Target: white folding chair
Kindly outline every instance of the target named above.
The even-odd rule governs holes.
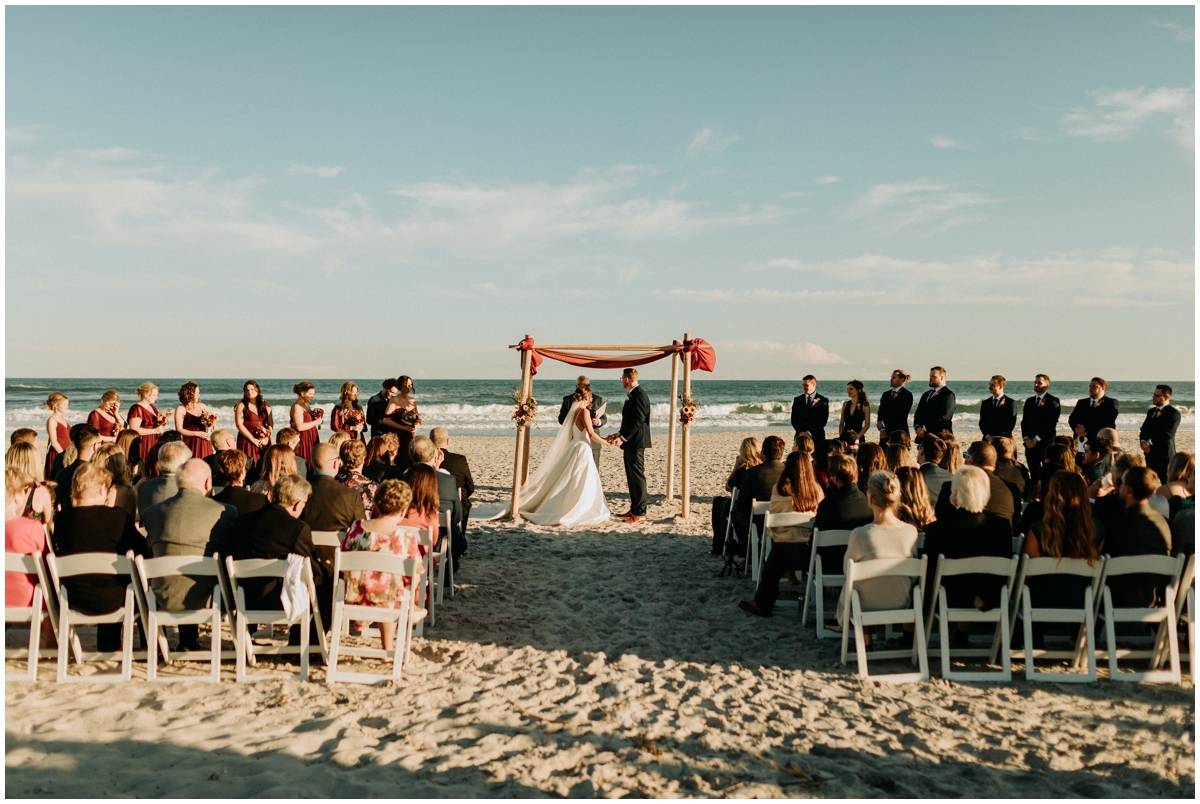
[[[198,625],[207,623],[212,627],[210,651],[179,651],[163,656],[167,661],[209,658],[211,671],[207,677],[179,676],[168,680],[207,680],[216,683],[220,682],[220,665],[222,658],[236,658],[236,651],[223,651],[221,644],[221,596],[219,555],[209,556],[167,556],[146,559],[141,556],[135,558],[139,588],[144,605],[144,627],[148,651],[146,678],[148,682],[159,680],[157,674],[160,642],[166,643],[160,631],[161,626]],[[181,611],[159,611],[157,599],[151,587],[151,580],[173,576],[198,576],[218,579],[213,588],[210,606],[202,609]]]
[[[1195,679],[1194,662],[1195,651],[1194,624],[1192,617],[1193,606],[1191,593],[1195,584],[1195,555],[1187,557],[1179,581],[1176,586],[1175,611],[1177,626],[1184,626],[1187,633],[1189,650],[1185,653],[1181,651],[1180,660],[1188,662],[1190,675]],[[1161,630],[1156,645],[1155,669],[1159,668],[1166,658],[1167,644]]]
[[[751,515],[749,527],[749,565],[752,582],[757,586],[762,564],[765,558],[766,547],[763,543],[764,534],[759,532],[757,524],[757,518],[765,515],[769,512],[770,502],[754,500],[751,504]]]
[[[5,674],[5,682],[36,681],[40,646],[40,636],[44,613],[42,585],[38,583],[34,587],[31,605],[26,607],[5,607],[6,625],[28,623],[30,632],[28,647],[24,649],[5,649],[4,655],[6,659],[27,657],[27,671],[23,674]],[[5,552],[5,571],[30,575],[40,576],[39,565],[42,557],[38,554],[29,555]]]
[[[1013,555],[1019,557],[1022,555],[1024,550],[1025,536],[1014,536],[1012,539],[1012,551]]]
[[[249,625],[292,625],[281,609],[269,610],[251,610],[247,608],[242,582],[251,578],[283,578],[287,568],[287,559],[245,559],[237,562],[227,556],[225,564],[236,602],[235,629],[236,657],[236,680],[240,682],[252,679],[297,677],[302,680],[308,680],[309,654],[314,650],[327,657],[324,635],[310,563],[306,563],[304,572],[310,598],[310,605],[299,617],[301,645],[267,646],[254,646],[249,630]],[[299,655],[301,668],[298,674],[249,677],[246,671],[246,661],[260,655]],[[320,644],[315,647],[310,645],[310,622],[315,617]]]
[[[319,547],[340,548],[346,532],[344,529],[340,531],[312,531],[311,534],[313,545]]]
[[[58,632],[59,622],[59,613],[57,587],[50,576],[47,567],[47,560],[54,552],[48,548],[46,558],[38,561],[38,575],[39,585],[43,592],[43,601],[52,630],[56,640],[60,639]],[[81,644],[78,635],[73,632],[68,640],[71,652],[77,664],[83,664]],[[58,651],[57,647],[47,647],[39,649],[39,658],[57,659]],[[47,536],[47,546],[51,543]]]
[[[59,612],[57,682],[62,683],[95,682],[128,682],[132,674],[135,607],[133,552],[129,551],[125,556],[108,553],[84,553],[57,557],[52,554],[47,555],[47,567],[58,590]],[[68,674],[68,644],[74,637],[77,626],[119,623],[123,625],[121,652],[80,651],[76,661],[80,663],[91,660],[100,661],[121,660],[121,670],[117,673],[98,673],[87,676],[72,676]],[[126,586],[124,604],[113,612],[97,615],[87,615],[71,610],[68,591],[62,579],[80,575],[97,575],[128,576],[131,582]]]
[[[939,554],[932,588],[938,621],[939,645],[935,650],[940,654],[943,678],[965,681],[1011,681],[1011,670],[1009,614],[1010,591],[1018,569],[1019,559],[983,556],[949,560]],[[949,608],[946,590],[942,585],[942,578],[966,575],[994,575],[1006,579],[1000,594],[1000,606],[985,612],[974,608]],[[955,622],[992,622],[996,624],[991,646],[984,648],[951,648],[953,626]],[[985,658],[991,663],[995,663],[997,651],[1001,660],[1002,671],[956,671],[951,668],[951,658]],[[931,639],[934,611],[932,606],[925,623],[927,639]]]
[[[810,603],[815,597],[816,621],[816,633],[819,638],[837,638],[843,635],[825,627],[824,593],[826,589],[837,589],[845,585],[845,577],[842,573],[828,574],[824,571],[819,551],[819,547],[846,547],[852,530],[830,530],[822,531],[818,528],[814,528],[804,603],[803,602],[802,626],[806,624]]]
[[[327,683],[348,682],[375,684],[400,681],[404,662],[410,650],[413,624],[413,585],[406,584],[402,593],[402,600],[399,608],[365,605],[349,605],[345,603],[346,583],[342,573],[371,571],[412,578],[417,583],[424,583],[424,578],[418,579],[418,570],[422,565],[418,560],[385,553],[361,551],[343,552],[339,549],[335,554],[334,564],[335,582],[332,634],[326,676]],[[395,648],[390,651],[379,648],[341,646],[341,624],[350,618],[360,622],[396,623]],[[338,660],[343,655],[356,657],[392,659],[391,674],[378,674],[338,670]]]
[[[1176,601],[1178,585],[1184,564],[1183,556],[1136,555],[1105,558],[1105,581],[1102,591],[1106,641],[1105,650],[1097,651],[1098,656],[1107,655],[1111,680],[1118,681],[1181,683],[1181,673],[1176,614]],[[1167,577],[1163,606],[1114,608],[1109,581],[1113,578],[1132,574],[1147,574]],[[1158,628],[1153,648],[1143,650],[1118,648],[1115,624],[1124,622],[1147,623],[1158,623]],[[1141,672],[1119,670],[1119,659],[1150,659],[1150,669]],[[1159,670],[1161,656],[1158,643],[1165,638],[1169,661],[1169,670]]]
[[[771,513],[767,512],[764,517],[764,528],[765,538],[768,548],[772,544],[771,532],[773,528],[798,527],[811,526],[816,514],[810,512],[806,513],[792,512]],[[761,568],[755,584],[756,590],[761,581]],[[765,564],[766,557],[770,554],[769,548],[762,562]]]
[[[850,610],[843,615],[841,660],[843,665],[847,664],[849,637],[853,627],[856,646],[858,673],[860,677],[892,683],[923,681],[929,679],[928,658],[921,607],[924,594],[927,557],[915,558],[887,558],[848,562],[846,581],[846,605]],[[890,624],[912,624],[914,628],[913,648],[907,650],[873,651],[869,658],[880,660],[906,658],[919,667],[919,672],[870,675],[863,627]],[[901,577],[907,580],[915,577],[917,581],[911,606],[907,608],[863,612],[858,589],[853,588],[856,582],[887,577]]]
[[[1104,569],[1104,559],[1100,558],[1091,566],[1083,559],[1044,557],[1032,558],[1024,556],[1020,567],[1016,585],[1019,616],[1023,622],[1024,648],[1010,651],[1013,658],[1020,656],[1025,664],[1026,680],[1071,683],[1095,682],[1097,671],[1095,645],[1095,615],[1094,602]],[[1086,588],[1082,608],[1072,609],[1034,608],[1027,582],[1030,577],[1068,575],[1089,578],[1092,583]],[[1033,648],[1033,622],[1077,623],[1082,625],[1071,650],[1046,650]],[[1037,672],[1035,663],[1037,659],[1066,659],[1076,666],[1086,657],[1087,670],[1056,673]],[[1015,616],[1010,621],[1010,629],[1015,627]]]
[[[452,561],[450,549],[451,541],[451,511],[445,511],[439,513],[439,531],[438,548],[432,557],[433,576],[430,580],[436,587],[430,595],[436,597],[436,602],[440,607],[444,600],[444,593],[448,572],[451,586],[453,585],[453,572]],[[431,609],[431,626],[437,625]]]

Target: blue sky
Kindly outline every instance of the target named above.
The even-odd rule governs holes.
[[[964,380],[1045,372],[1065,378],[1194,379],[1194,12],[1191,7],[1067,8],[11,8],[6,9],[6,355],[8,376],[375,376],[403,364],[414,377],[509,377],[516,360],[504,346],[531,332],[541,342],[666,342],[689,331],[717,345],[719,378],[790,379],[809,373],[882,379],[897,365],[918,375],[936,362]]]

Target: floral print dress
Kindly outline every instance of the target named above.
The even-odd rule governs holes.
[[[343,468],[337,475],[335,480],[361,494],[364,511],[375,513],[373,498],[378,488],[378,484],[358,471],[352,471]]]
[[[412,577],[406,576],[402,578],[386,573],[367,571],[346,572],[345,603],[351,605],[372,605],[398,609],[402,602],[402,596],[406,590],[412,590],[415,604],[416,585]],[[424,571],[416,535],[402,530],[391,534],[384,534],[364,531],[361,520],[356,520],[349,528],[342,544],[342,551],[365,551],[386,552],[416,560],[418,575]],[[424,618],[426,611],[419,607],[414,610],[414,620]]]

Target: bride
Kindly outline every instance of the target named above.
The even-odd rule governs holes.
[[[590,390],[576,390],[570,412],[542,462],[520,491],[519,514],[535,524],[574,527],[593,525],[609,520],[612,516],[605,501],[597,466],[592,454],[591,441],[606,444],[594,431],[589,410],[592,397]],[[496,510],[481,511],[480,519],[495,519],[511,512],[511,504]]]

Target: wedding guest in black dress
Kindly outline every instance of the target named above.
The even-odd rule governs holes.
[[[871,409],[865,394],[863,383],[856,379],[850,381],[847,385],[847,392],[848,400],[842,404],[839,426],[839,437],[851,451],[857,451],[859,442],[864,439],[870,427]]]

